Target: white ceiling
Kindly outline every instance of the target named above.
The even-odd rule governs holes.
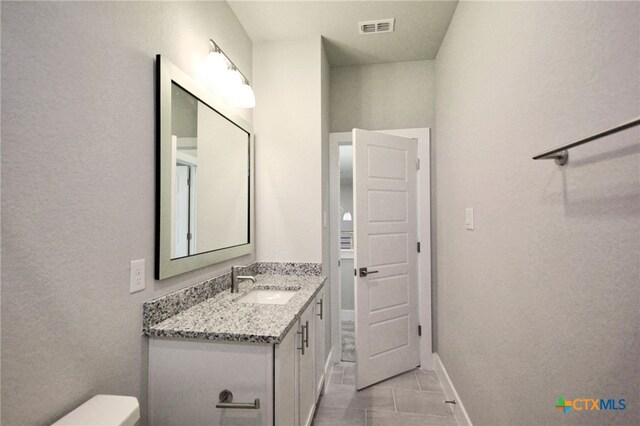
[[[376,1],[370,0],[350,1],[255,1],[227,0],[253,42],[284,40],[293,40],[316,35],[324,36],[329,61],[332,66],[338,66],[434,59],[441,44],[457,5],[457,1]],[[358,22],[378,19],[395,18],[395,32],[363,35],[358,34]]]

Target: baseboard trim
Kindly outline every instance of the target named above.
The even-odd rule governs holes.
[[[434,364],[435,366],[434,357],[435,354],[431,353],[429,353],[425,354],[421,349],[420,354],[420,368],[424,370],[429,370],[434,371],[435,369]]]
[[[458,403],[453,406],[455,419],[459,426],[472,426],[472,423],[456,390],[440,358],[437,353],[433,353],[433,358],[435,366],[435,372],[443,387],[447,399],[453,399]]]
[[[326,361],[324,369],[323,382],[321,390],[321,392],[323,395],[326,391],[328,387],[333,368],[333,347],[330,351]]]

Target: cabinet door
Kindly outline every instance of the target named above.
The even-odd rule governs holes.
[[[325,368],[325,332],[326,316],[328,313],[325,304],[325,289],[323,287],[315,298],[316,306],[315,329],[315,364],[316,386],[316,401],[321,394]]]
[[[299,420],[301,425],[310,425],[315,408],[316,396],[315,365],[315,303],[311,303],[304,312],[300,318],[299,325],[300,337],[302,337],[302,343],[304,346],[304,355],[302,350],[298,350],[299,368]]]
[[[298,414],[296,404],[298,399],[297,394],[298,390],[297,385],[297,348],[301,342],[300,335],[296,334],[299,329],[299,321],[294,326],[288,333],[279,345],[276,346],[275,357],[275,425],[298,425]]]

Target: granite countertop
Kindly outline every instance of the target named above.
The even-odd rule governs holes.
[[[194,306],[150,327],[145,334],[151,337],[179,338],[274,344],[280,343],[324,284],[325,277],[317,275],[285,275],[261,274],[256,276],[256,284],[246,281],[240,283],[238,294],[225,290],[201,302]],[[300,288],[287,304],[283,305],[241,303],[237,301],[253,289],[267,289],[294,290]]]

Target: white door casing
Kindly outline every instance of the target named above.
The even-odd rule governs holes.
[[[190,192],[188,183],[190,170],[188,165],[176,164],[175,184],[176,190],[175,196],[176,214],[175,227],[176,243],[172,250],[176,250],[172,257],[181,257],[189,255],[189,242],[188,238],[189,226],[189,214]]]
[[[360,389],[411,369],[420,364],[418,333],[418,321],[417,194],[417,141],[375,132],[353,129],[354,161],[354,200],[355,268],[358,273],[355,278],[356,342],[356,387]],[[359,268],[367,268],[370,275],[360,276]]]

